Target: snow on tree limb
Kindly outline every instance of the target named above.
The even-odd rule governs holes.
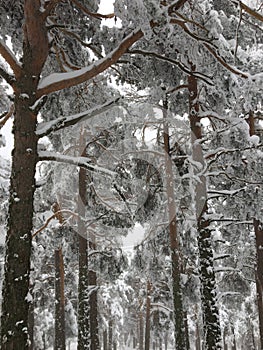
[[[120,57],[138,40],[143,37],[143,33],[141,29],[137,29],[131,33],[119,44],[117,48],[112,51],[105,57],[97,61],[93,64],[87,67],[69,72],[63,73],[54,73],[42,79],[39,84],[38,89],[36,96],[38,98],[44,95],[80,84],[95,77],[104,71],[108,68],[113,64],[117,62]]]
[[[14,55],[1,38],[0,41],[0,54],[5,60],[9,65],[13,71],[16,77],[20,76],[21,70],[20,64],[19,64]],[[1,75],[1,71],[0,73]]]
[[[38,90],[35,97],[39,98],[44,95],[67,88],[75,86],[93,78],[103,72],[117,62],[122,55],[126,53],[131,46],[144,36],[143,32],[139,27],[124,38],[119,45],[106,56],[96,61],[92,65],[68,72],[57,73],[53,73],[48,76],[41,79],[38,86]],[[198,36],[189,29],[185,22],[177,18],[171,18],[169,23],[178,25],[189,35],[194,39],[202,43],[209,52],[228,70],[244,78],[248,78],[248,75],[229,65],[216,51],[216,47],[205,39]],[[152,20],[150,24],[152,28],[159,25]]]
[[[104,104],[99,106],[97,106],[91,109],[74,115],[63,117],[61,117],[51,121],[42,123],[38,126],[36,133],[39,137],[40,138],[48,135],[52,132],[60,130],[60,129],[75,125],[76,123],[89,119],[106,111],[117,104],[120,99],[120,97],[119,97],[112,100],[108,101]]]
[[[102,173],[109,176],[114,177],[115,177],[116,173],[105,168],[92,164],[92,159],[91,159],[87,157],[78,157],[63,155],[54,152],[44,151],[39,151],[38,154],[38,161],[53,161],[65,163],[74,165],[85,168],[91,171],[96,172]]]

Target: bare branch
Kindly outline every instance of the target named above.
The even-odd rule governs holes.
[[[58,3],[62,1],[63,0],[50,0],[46,5],[45,7],[44,18],[46,18],[50,15],[52,11]]]
[[[248,76],[247,74],[228,64],[217,52],[213,50],[209,44],[204,43],[204,45],[209,52],[216,58],[218,62],[222,65],[228,70],[236,75],[240,76],[243,78],[248,78]]]
[[[138,54],[146,56],[151,56],[156,58],[178,66],[178,68],[184,72],[189,75],[193,75],[207,83],[209,85],[213,85],[213,83],[210,77],[202,73],[196,72],[194,72],[194,73],[190,70],[184,65],[179,61],[156,53],[156,52],[147,51],[136,49],[132,50],[129,50],[128,53],[133,54]]]
[[[85,42],[75,33],[68,30],[64,28],[58,28],[67,35],[74,37],[81,45],[88,48],[94,52],[94,54],[101,58],[103,58],[103,57],[96,49],[92,44],[89,44]]]
[[[4,126],[8,119],[13,115],[14,111],[14,105],[13,103],[9,109],[10,110],[6,112],[0,121],[0,129]]]
[[[86,14],[92,17],[99,19],[110,19],[115,17],[114,13],[109,14],[105,15],[98,13],[94,13],[90,11],[78,1],[76,0],[71,0],[72,4],[73,3],[79,8]]]
[[[41,227],[35,232],[32,234],[32,238],[33,238],[39,233],[44,230],[53,219],[58,219],[58,216],[62,215],[62,217],[64,213],[70,214],[76,217],[78,217],[78,214],[75,213],[70,210],[66,210],[66,209],[64,210],[60,210],[56,212],[46,220],[45,224]],[[61,224],[63,223],[61,222],[60,222]]]
[[[169,16],[173,11],[176,11],[180,9],[188,0],[178,0],[174,2],[168,7],[168,12]]]
[[[254,10],[248,6],[246,5],[241,1],[232,0],[232,4],[233,3],[240,6],[240,8],[253,17],[262,22],[263,22],[263,16],[258,12]]]
[[[12,86],[13,86],[15,81],[15,77],[9,74],[4,68],[0,66],[0,76],[2,76],[2,78],[6,80],[6,82]]]
[[[182,27],[182,28],[189,36],[198,41],[202,43],[204,46],[216,59],[222,65],[228,70],[236,75],[240,76],[243,78],[248,78],[247,74],[230,65],[221,57],[219,53],[216,52],[217,49],[215,45],[205,39],[200,37],[191,31],[190,30],[184,22],[178,19],[174,18],[172,18],[170,23],[176,24]]]
[[[16,58],[9,48],[6,45],[3,40],[0,39],[0,54],[5,60],[9,65],[13,71],[17,79],[20,76],[21,72],[21,68]]]

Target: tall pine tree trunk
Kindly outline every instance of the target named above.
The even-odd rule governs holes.
[[[92,270],[89,268],[88,274],[89,296],[89,311],[90,333],[90,350],[99,350],[99,344],[98,323],[98,315],[97,294],[97,277],[96,272]],[[89,237],[90,241],[89,242],[89,249],[94,251],[96,247],[95,242],[95,238],[91,233],[91,237]]]
[[[85,221],[86,203],[87,205],[86,196],[86,170],[83,168],[79,168],[79,188],[78,211],[79,216],[78,223],[78,234],[79,256],[79,271],[78,294],[78,350],[89,350],[89,335],[90,331],[89,320],[89,303],[88,274],[88,255],[87,232]],[[82,132],[80,138],[80,153],[85,147],[85,132]],[[80,155],[85,156],[86,152],[85,151]]]
[[[144,349],[146,350],[150,350],[150,321],[151,303],[151,284],[148,280],[147,283],[147,292],[146,303],[146,307],[145,326],[145,345]]]
[[[210,221],[205,217],[208,212],[207,201],[207,190],[206,179],[204,175],[199,176],[200,169],[195,171],[198,178],[195,190],[195,198],[197,222],[199,257],[199,265],[201,288],[201,298],[203,321],[203,339],[204,349],[209,350],[216,350],[221,349],[221,333],[218,308],[216,304],[216,283],[213,262],[213,253],[211,237]],[[192,136],[193,158],[194,161],[199,163],[202,168],[204,167],[204,162],[202,148],[199,142],[202,138],[202,133],[199,115],[198,93],[197,80],[192,74],[188,78],[189,100],[189,116]],[[192,67],[193,71],[195,68],[193,65]]]
[[[89,250],[95,249],[95,236],[88,237],[87,232],[87,228],[85,222],[85,217],[87,201],[87,176],[85,168],[80,168],[79,173],[79,199],[78,212],[79,216],[78,227],[79,253],[79,285],[78,296],[79,300],[78,315],[78,350],[82,350],[86,349],[93,350],[99,350],[98,322],[97,299],[97,279],[96,272],[89,269],[89,255],[88,257]],[[80,137],[80,150],[83,150],[81,156],[86,156],[86,135],[84,130]]]
[[[65,307],[64,284],[64,261],[63,256],[62,249],[61,247],[55,250],[55,339],[54,350],[66,350],[65,335]]]
[[[61,241],[59,244],[54,253],[55,267],[55,333],[54,350],[66,350],[65,327],[65,303],[64,282],[65,278],[64,273],[64,261]],[[55,214],[56,219],[58,220],[60,225],[58,234],[58,238],[60,242],[60,240],[62,236],[63,224],[65,220],[61,211],[60,205],[57,202],[53,204],[52,209]]]
[[[12,155],[12,163],[7,235],[6,241],[5,272],[2,297],[1,336],[1,350],[28,349],[29,345],[28,325],[29,303],[28,293],[29,289],[30,262],[32,237],[33,201],[35,186],[35,174],[37,159],[37,137],[35,133],[37,121],[36,115],[30,108],[35,102],[35,95],[41,71],[48,53],[48,40],[43,15],[40,11],[40,0],[25,0],[24,5],[25,19],[22,64],[21,73],[14,84],[15,88],[15,96],[14,103],[15,107],[14,120],[14,149]]]
[[[258,310],[259,322],[260,344],[260,350],[263,350],[263,248],[262,250],[263,244],[263,227],[262,223],[258,220],[254,219],[254,227],[256,238],[256,253],[257,257],[256,278],[256,286],[257,294]]]
[[[175,197],[174,190],[174,182],[172,165],[170,147],[170,140],[168,123],[167,119],[168,103],[167,98],[163,103],[164,131],[164,138],[165,160],[166,184],[166,190],[168,202],[169,230],[169,234],[172,269],[172,289],[173,295],[174,327],[176,349],[185,350],[186,348],[186,341],[183,306],[182,297],[180,277],[181,267],[180,254],[179,239],[177,230]]]
[[[256,284],[257,296],[258,310],[259,322],[260,344],[260,350],[263,350],[263,249],[262,251],[263,243],[263,224],[259,220],[254,218],[253,223],[256,240],[256,255],[257,261],[256,270],[255,275],[256,273]],[[254,115],[252,111],[249,112],[249,117],[247,121],[249,125],[249,131],[251,137],[256,134],[255,130],[255,126]]]
[[[106,328],[103,332],[103,350],[108,350],[108,333]]]
[[[142,313],[143,304],[141,300],[140,299],[139,305],[139,309],[138,330],[139,346],[139,350],[143,350],[144,346],[144,337],[143,320],[143,311]]]
[[[113,321],[111,316],[111,312],[110,314],[109,324],[108,328],[109,326],[108,335],[108,350],[113,350]]]

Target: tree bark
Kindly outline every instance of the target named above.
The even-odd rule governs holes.
[[[103,350],[108,350],[108,337],[107,330],[104,330],[103,333]]]
[[[64,262],[62,249],[61,242],[60,242],[54,253],[55,263],[55,333],[54,350],[66,350],[65,327],[65,302],[64,283],[65,279],[64,272]],[[60,225],[58,235],[60,236],[56,237],[60,240],[62,236],[62,232],[63,228],[62,226],[65,220],[61,211],[60,205],[57,202],[53,204],[52,209],[54,213],[56,218],[59,222]]]
[[[34,301],[33,303],[34,297],[33,299],[29,306],[28,326],[29,338],[30,341],[29,350],[34,350]],[[33,296],[34,285],[31,285],[30,287],[30,291],[29,291],[32,296]]]
[[[89,349],[89,336],[90,332],[89,317],[89,300],[88,277],[88,254],[87,233],[87,229],[85,223],[85,214],[87,201],[86,200],[86,169],[81,167],[79,170],[79,189],[78,212],[79,217],[78,222],[78,234],[79,256],[79,271],[78,294],[78,344],[77,346],[78,350],[85,350]],[[85,134],[83,131],[80,137],[80,151],[81,153],[85,146]],[[81,156],[85,156],[85,151]]]
[[[256,238],[256,253],[257,257],[256,276],[256,284],[257,296],[258,310],[259,322],[260,344],[260,350],[263,350],[263,227],[262,223],[258,220],[254,219],[254,227]]]
[[[195,192],[195,198],[197,222],[199,257],[199,265],[201,288],[201,298],[203,321],[203,330],[204,348],[208,350],[216,350],[221,349],[221,331],[219,319],[219,312],[216,303],[216,283],[213,262],[213,252],[211,240],[211,231],[209,227],[210,221],[204,217],[208,213],[207,200],[207,188],[206,179],[204,175],[199,176],[198,172],[201,170],[195,170],[199,180],[196,185]],[[199,113],[198,94],[197,79],[192,75],[188,77],[189,101],[189,114],[193,151],[193,160],[204,167],[204,162],[202,148],[198,141],[202,139],[202,131],[198,114]],[[195,68],[193,65],[192,67],[193,71]]]
[[[37,120],[36,116],[29,107],[35,103],[37,86],[40,74],[48,53],[48,42],[46,30],[40,10],[40,0],[27,0],[24,4],[24,11],[25,15],[23,52],[21,73],[17,71],[16,80],[13,86],[15,94],[14,104],[15,108],[14,119],[14,147],[12,155],[12,163],[7,236],[6,240],[5,273],[2,297],[1,339],[2,350],[29,349],[28,319],[29,309],[29,300],[28,296],[29,288],[30,260],[31,252],[33,208],[33,199],[35,188],[35,172],[37,160],[37,137],[35,133]]]
[[[189,331],[188,322],[187,313],[185,310],[184,315],[184,323],[185,327],[186,343],[186,349],[189,350],[190,350],[190,346]]]
[[[196,320],[195,338],[195,349],[197,350],[201,350],[201,346],[200,333],[198,321]]]
[[[232,350],[237,350],[236,339],[235,334],[235,330],[233,326],[231,326],[232,335],[233,337],[232,346]]]
[[[113,321],[111,317],[111,313],[110,315],[109,325],[108,336],[108,350],[113,350]]]
[[[99,350],[99,345],[98,324],[98,315],[97,294],[97,276],[95,271],[89,269],[88,273],[89,295],[89,310],[90,332],[90,350]],[[91,249],[95,249],[95,245],[93,242],[89,242],[89,248]]]
[[[144,337],[143,320],[143,315],[142,308],[143,304],[141,300],[140,302],[139,309],[139,322],[138,326],[139,336],[139,350],[143,350],[144,346],[143,347],[144,343]]]
[[[146,350],[150,350],[150,320],[151,302],[151,284],[148,280],[147,282],[147,292],[146,307],[145,326],[145,345],[144,349]]]
[[[182,350],[186,349],[186,342],[183,307],[180,277],[181,268],[180,253],[179,240],[177,230],[175,197],[174,192],[174,182],[172,164],[170,153],[170,146],[169,131],[167,119],[168,102],[166,98],[163,104],[164,130],[164,135],[163,133],[164,140],[165,160],[166,182],[166,190],[168,201],[169,230],[170,249],[171,253],[172,271],[172,283],[173,301],[173,305],[175,328],[174,326],[176,348]]]
[[[255,274],[256,276],[257,303],[258,305],[259,329],[260,341],[260,350],[263,350],[263,226],[261,221],[254,218],[253,223],[256,241],[256,257],[257,261]],[[250,110],[247,122],[249,125],[249,130],[250,136],[256,135],[254,116],[253,112]]]
[[[62,249],[61,247],[55,250],[55,337],[54,350],[66,350],[65,333],[65,307],[64,284],[64,261],[63,256]]]

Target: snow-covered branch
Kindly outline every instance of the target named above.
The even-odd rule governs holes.
[[[120,57],[138,40],[143,37],[143,33],[141,29],[137,29],[125,37],[123,41],[112,51],[106,56],[104,58],[100,59],[91,65],[80,69],[69,72],[61,73],[54,73],[40,80],[36,97],[39,98],[44,95],[80,84],[95,77],[107,69],[113,64],[117,62]]]
[[[43,151],[39,151],[38,158],[39,161],[53,161],[65,163],[85,168],[91,171],[96,172],[102,173],[109,176],[114,177],[115,177],[116,173],[105,168],[95,165],[94,166],[91,162],[93,161],[89,158],[85,157],[77,157],[58,154],[53,152]]]
[[[105,103],[105,104],[98,106],[95,107],[91,109],[74,115],[62,117],[56,119],[48,122],[41,123],[38,127],[36,133],[39,137],[40,138],[48,135],[52,132],[60,130],[60,129],[75,125],[76,124],[81,121],[83,121],[89,119],[106,111],[117,104],[120,99],[120,97],[119,97]]]
[[[214,198],[216,198],[220,196],[233,196],[242,191],[245,191],[246,189],[246,187],[242,188],[234,190],[210,190],[209,189],[208,194],[214,194],[219,195],[215,197],[213,196],[214,197],[209,197],[209,199]]]

